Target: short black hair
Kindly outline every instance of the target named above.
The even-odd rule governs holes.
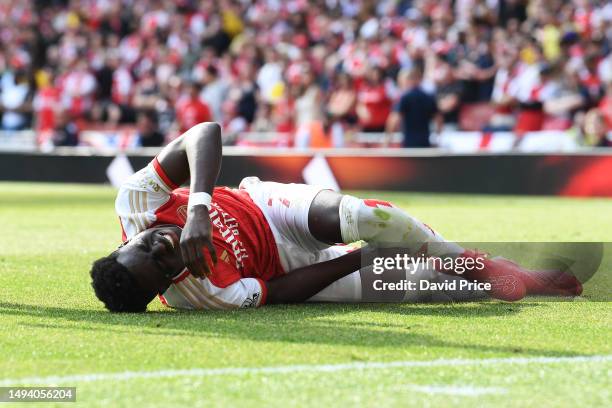
[[[108,256],[100,258],[93,263],[90,273],[92,280],[92,286],[98,299],[102,301],[107,309],[112,312],[145,312],[148,304],[155,295],[149,293],[140,287],[134,278],[126,267],[117,261],[118,253],[115,251]]]

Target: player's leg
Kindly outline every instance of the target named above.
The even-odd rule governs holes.
[[[325,242],[343,242],[347,243],[361,240],[381,246],[397,246],[406,248],[411,254],[442,257],[481,258],[485,266],[483,270],[472,270],[464,273],[462,277],[491,283],[492,287],[490,294],[497,298],[507,300],[517,300],[524,297],[526,293],[537,295],[557,293],[569,296],[579,295],[582,291],[582,286],[575,277],[558,272],[568,282],[560,287],[558,282],[552,282],[539,272],[525,269],[513,262],[502,258],[482,259],[482,256],[474,251],[464,249],[460,245],[447,241],[427,225],[414,218],[404,211],[387,202],[378,200],[363,200],[355,197],[325,190],[319,193],[312,202],[309,214],[310,231],[318,239]],[[452,273],[450,269],[441,272]]]
[[[416,254],[422,252],[429,255],[442,256],[457,256],[465,252],[462,247],[452,242],[447,241],[428,226],[410,215],[406,212],[388,202],[379,200],[365,200],[323,189],[314,199],[310,207],[308,222],[310,230],[314,237],[324,242],[333,243],[349,243],[362,240],[373,244],[399,246],[406,248],[412,253]]]
[[[373,300],[364,299],[364,291],[362,279],[362,273],[360,269],[334,282],[308,300],[310,302],[350,303],[355,303],[371,301]],[[346,254],[355,249],[355,248],[348,245],[334,245],[318,252],[316,262],[322,262],[341,257]],[[391,299],[386,301],[393,301]]]
[[[355,272],[336,281],[308,300],[318,302],[352,303],[367,302],[405,302],[410,303],[431,302],[468,301],[482,300],[487,297],[486,293],[468,288],[463,288],[457,283],[453,289],[445,289],[444,283],[464,280],[463,278],[440,273],[420,265],[412,268],[387,270],[382,274],[375,274],[371,266],[366,266]],[[332,246],[320,252],[317,261],[321,262],[342,256],[352,249],[348,246]],[[431,283],[437,284],[439,289],[433,291]],[[413,282],[409,286],[408,282]]]
[[[369,243],[381,246],[406,248],[413,256],[424,255],[430,257],[449,258],[470,257],[474,258],[479,256],[455,243],[445,240],[431,228],[389,202],[378,200],[364,200],[348,195],[343,195],[330,191],[322,191],[313,199],[309,213],[309,227],[312,234],[321,241],[330,242],[337,240],[347,243],[363,240]],[[496,298],[510,301],[521,299],[527,292],[521,276],[522,271],[517,264],[515,269],[508,264],[486,259],[484,270],[474,270],[462,273],[462,277],[490,283],[491,287],[490,295]],[[452,274],[456,271],[447,269],[438,271]]]

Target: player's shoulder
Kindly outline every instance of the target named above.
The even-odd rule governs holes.
[[[169,194],[177,187],[167,176],[155,157],[151,162],[128,178],[122,185],[120,189],[128,189],[144,191],[152,193],[162,193]]]
[[[135,173],[124,182],[119,189],[115,201],[115,210],[120,219],[125,231],[128,236],[141,231],[145,229],[155,221],[155,215],[157,210],[169,200],[172,194],[172,187],[164,179],[156,168],[153,161],[144,168]]]
[[[222,207],[229,206],[233,207],[237,211],[250,211],[255,205],[247,191],[243,189],[237,189],[224,186],[218,186],[214,188],[213,195],[213,202],[218,204]]]

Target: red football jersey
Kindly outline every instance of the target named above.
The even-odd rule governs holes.
[[[245,278],[254,278],[263,282],[284,274],[273,234],[262,212],[253,202],[246,191],[217,186],[214,190],[210,213],[213,230],[213,242],[217,255],[217,262],[207,280],[218,288],[225,288]],[[130,238],[145,229],[164,224],[171,224],[183,227],[186,219],[189,189],[176,187],[167,176],[155,158],[151,164],[134,175],[121,187],[116,202],[116,209],[122,225],[124,239]],[[265,298],[265,286],[262,282],[263,296]]]

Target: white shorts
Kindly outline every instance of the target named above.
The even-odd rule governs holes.
[[[310,233],[308,225],[308,215],[311,204],[317,194],[326,188],[317,186],[298,184],[285,184],[273,182],[263,182],[256,177],[246,177],[241,182],[239,188],[246,190],[253,201],[262,211],[273,233],[283,269],[288,272],[298,268],[315,264],[339,257],[347,253],[351,249],[343,245],[332,246],[318,240]],[[360,301],[361,297],[361,280],[358,271],[333,283],[321,292],[314,296],[310,301],[348,302]]]
[[[256,177],[248,177],[241,181],[239,188],[246,190],[253,201],[262,211],[273,233],[279,253],[281,264],[285,271],[289,271],[298,268],[320,262],[321,252],[331,246],[318,240],[310,233],[308,225],[308,215],[311,204],[315,197],[324,188],[300,184],[285,184],[273,182],[262,182]]]

